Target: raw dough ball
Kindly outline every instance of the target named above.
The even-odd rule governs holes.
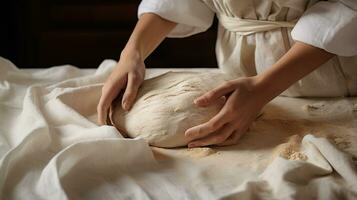
[[[184,138],[184,133],[187,129],[208,121],[216,114],[220,111],[224,104],[224,99],[219,99],[211,105],[206,107],[198,107],[193,104],[194,99],[219,85],[223,82],[228,79],[224,74],[220,73],[176,72],[169,72],[151,79],[145,80],[139,90],[135,103],[129,112],[124,111],[121,106],[121,99],[118,98],[114,103],[111,110],[110,117],[111,123],[122,133],[126,134],[130,137],[135,138],[142,138],[149,142],[152,146],[163,147],[172,147],[185,146],[189,142]]]

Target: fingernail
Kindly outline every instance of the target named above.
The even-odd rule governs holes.
[[[189,132],[185,132],[185,136],[188,137],[189,137],[193,134]]]
[[[127,102],[123,102],[123,108],[124,110],[128,110],[128,106]]]
[[[196,99],[195,101],[194,99],[194,104],[199,105],[201,105],[205,103],[205,101],[201,99]]]

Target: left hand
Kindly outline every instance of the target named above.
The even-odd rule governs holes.
[[[185,133],[185,135],[190,141],[188,145],[189,148],[202,146],[213,145],[223,146],[236,144],[241,137],[248,129],[250,125],[257,116],[262,108],[266,103],[264,96],[264,89],[262,90],[257,77],[246,77],[232,80],[226,82],[196,99],[194,103],[198,106],[204,107],[216,101],[224,96],[227,99],[224,106],[217,115],[207,122],[189,129]]]

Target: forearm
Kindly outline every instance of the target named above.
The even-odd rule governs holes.
[[[262,90],[261,90],[265,103],[269,102],[272,99],[280,94],[294,83],[310,73],[311,72],[330,59],[334,55],[330,53],[316,47],[311,46],[307,44],[300,42],[296,42],[288,52],[276,63],[270,68],[261,74],[257,76],[258,82]]]
[[[146,13],[141,16],[136,25],[125,47],[122,52],[122,54],[135,54],[143,60],[145,60],[160,43],[164,40],[167,35],[176,25],[176,23],[166,20],[155,14],[151,13]]]

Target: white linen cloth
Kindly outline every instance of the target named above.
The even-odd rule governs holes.
[[[321,48],[338,55],[286,90],[282,95],[291,96],[315,96],[319,97],[334,96],[357,96],[357,5],[355,0],[328,1],[308,0],[229,0],[226,1],[217,0],[143,0],[140,5],[138,11],[139,18],[143,13],[155,13],[164,18],[178,23],[168,37],[186,37],[206,30],[211,26],[215,13],[219,20],[216,48],[217,63],[222,70],[236,76],[251,76],[261,73],[273,65],[283,55],[287,52],[296,40]],[[255,29],[263,23],[277,23],[276,28],[263,31],[253,31],[249,34],[242,34],[237,28],[242,29],[242,22],[256,21]],[[226,18],[230,19],[230,25],[236,21],[236,26],[226,26]],[[296,26],[294,28],[289,25],[296,22]],[[253,28],[254,23],[248,27]]]
[[[48,199],[52,200],[75,199],[115,200],[124,199],[264,199],[357,199],[356,159],[357,155],[357,115],[351,111],[357,103],[357,99],[338,99],[330,102],[331,107],[326,116],[316,113],[311,116],[301,112],[300,107],[311,100],[279,98],[267,108],[262,118],[258,120],[240,144],[230,147],[216,148],[217,153],[204,157],[191,158],[186,149],[170,149],[150,148],[144,140],[124,139],[114,127],[96,125],[96,106],[99,100],[102,83],[115,65],[114,61],[108,60],[103,62],[95,72],[78,69],[72,66],[60,66],[47,69],[30,71],[19,70],[10,61],[0,58],[0,200],[31,200]],[[284,138],[290,135],[290,126],[276,126],[276,122],[307,123],[307,119],[321,123],[318,127],[328,126],[325,131],[336,131],[349,133],[349,148],[342,151],[323,137],[319,137],[309,134],[303,137],[302,150],[307,156],[307,160],[289,160],[278,156],[270,160],[274,147],[284,142]],[[330,125],[342,120],[344,124]]]

